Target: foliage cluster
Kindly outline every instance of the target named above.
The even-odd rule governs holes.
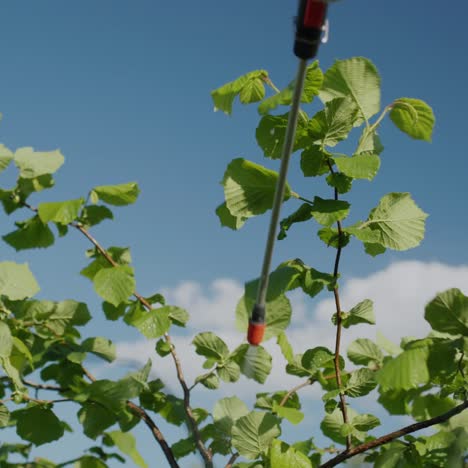
[[[138,466],[148,466],[139,453],[130,429],[142,422],[146,424],[165,455],[158,464],[176,467],[185,456],[198,451],[206,466],[288,468],[332,467],[362,452],[376,468],[458,466],[468,445],[466,426],[468,345],[468,298],[457,288],[442,292],[427,305],[424,316],[433,331],[424,339],[403,338],[399,346],[381,337],[376,342],[361,338],[352,343],[343,357],[339,342],[344,328],[376,323],[371,299],[364,299],[346,312],[340,308],[339,269],[343,249],[351,242],[361,242],[367,255],[381,255],[388,249],[402,251],[417,247],[424,237],[426,215],[408,193],[388,193],[369,212],[368,219],[349,221],[351,202],[342,199],[359,180],[372,180],[379,170],[383,148],[377,130],[387,114],[397,127],[414,139],[430,141],[435,118],[430,107],[420,99],[398,98],[380,110],[380,78],[374,64],[360,57],[338,61],[324,73],[316,61],[308,66],[302,102],[309,105],[317,95],[324,106],[311,117],[302,109],[295,144],[304,178],[324,178],[332,195],[299,196],[288,184],[284,202],[298,200],[300,205],[281,221],[279,239],[286,239],[290,229],[316,225],[318,236],[334,255],[334,266],[331,272],[321,272],[297,258],[284,261],[271,273],[267,302],[267,340],[274,338],[287,362],[285,372],[300,379],[294,389],[270,389],[257,395],[253,410],[235,396],[221,399],[210,409],[192,407],[191,396],[198,388],[216,389],[223,383],[237,382],[241,376],[265,384],[272,367],[272,357],[264,347],[252,347],[244,343],[233,349],[211,331],[203,331],[193,338],[194,351],[204,358],[204,372],[191,384],[187,383],[171,334],[174,327],[184,327],[189,319],[188,311],[166,303],[161,293],[145,297],[138,293],[129,249],[115,246],[105,248],[89,233],[92,227],[114,216],[111,208],[135,203],[140,191],[136,183],[93,187],[86,198],[30,205],[29,196],[54,186],[53,175],[65,161],[60,151],[38,152],[28,147],[13,151],[0,145],[0,172],[14,165],[18,173],[15,187],[0,189],[0,199],[7,216],[20,209],[30,214],[2,239],[16,251],[50,247],[58,237],[77,231],[90,241],[89,263],[80,273],[92,282],[107,320],[124,322],[155,343],[155,354],[143,368],[115,380],[95,378],[88,370],[89,355],[111,363],[116,358],[115,345],[106,337],[82,337],[79,329],[92,319],[87,305],[74,299],[58,302],[35,299],[39,287],[27,264],[0,261],[0,362],[4,373],[0,380],[0,428],[14,428],[21,442],[0,445],[0,466],[101,468],[127,455]],[[242,104],[257,103],[261,117],[255,137],[266,158],[279,159],[289,113],[276,113],[279,107],[290,105],[294,83],[279,91],[265,70],[257,70],[217,89],[211,94],[216,108],[230,115],[237,96]],[[271,210],[277,172],[254,162],[239,158],[229,162],[222,181],[226,201],[215,210],[223,226],[238,230],[251,218]],[[329,325],[336,328],[336,349],[318,346],[296,355],[286,333],[293,312],[286,293],[299,288],[311,298],[326,290],[334,295],[336,310]],[[324,415],[319,427],[331,444],[319,448],[310,437],[289,445],[281,439],[283,420],[300,425],[304,418],[298,390],[313,384],[323,388]],[[61,463],[34,457],[34,447],[59,440],[71,427],[55,414],[62,401],[77,404],[77,420],[92,443],[86,453]],[[373,392],[390,415],[410,415],[416,423],[377,438],[372,431],[381,424],[375,415],[358,413],[350,402]],[[152,359],[173,359],[181,394],[174,394],[161,379],[151,379]],[[235,312],[239,330],[245,332],[258,280],[248,282]],[[187,427],[188,437],[169,443],[158,426],[160,418],[173,425]],[[335,152],[336,146],[359,132],[356,149],[349,155]],[[411,435],[426,426],[435,429],[428,435]],[[39,392],[55,393],[54,399],[39,399]],[[266,88],[271,88],[274,94],[266,98]]]

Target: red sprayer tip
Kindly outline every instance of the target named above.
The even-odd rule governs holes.
[[[247,339],[250,345],[257,346],[262,342],[264,335],[266,324],[264,323],[256,323],[250,322],[248,328]]]

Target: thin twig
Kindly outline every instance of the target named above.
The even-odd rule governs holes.
[[[331,468],[348,459],[358,454],[365,452],[370,449],[375,448],[390,442],[395,439],[431,426],[442,423],[465,410],[468,406],[468,401],[466,401],[449,411],[438,416],[419,423],[412,424],[378,438],[374,440],[357,446],[343,452],[320,466],[320,468]]]
[[[342,321],[340,299],[338,288],[336,283],[333,290],[336,310],[336,334],[335,343],[334,364],[337,386],[340,391],[339,397],[340,399],[340,407],[342,414],[344,423],[348,424],[348,418],[345,394],[341,391],[342,385],[340,362],[340,352],[342,328]],[[336,281],[338,277],[340,260],[341,259],[343,232],[341,222],[337,220],[338,238],[338,242],[337,251],[335,259],[333,275]],[[349,451],[351,447],[351,435],[346,435],[346,443],[347,451]],[[335,187],[334,192],[334,198],[337,202],[339,198],[337,189]],[[334,172],[333,167],[330,161],[327,162],[332,175]]]
[[[232,454],[232,455],[229,460],[225,467],[226,468],[232,468],[233,465],[239,456],[239,453],[235,452],[237,453]]]
[[[21,381],[27,386],[31,387],[31,388],[47,390],[54,391],[62,392],[67,390],[68,389],[57,386],[39,383],[32,382],[25,379]]]
[[[142,419],[151,431],[155,439],[158,443],[163,451],[171,467],[172,468],[179,468],[179,465],[176,460],[172,451],[160,430],[151,418],[144,409],[135,404],[130,401],[127,401],[127,406]]]
[[[300,384],[288,391],[281,401],[279,405],[280,407],[284,406],[291,396],[301,389],[312,384],[317,380],[309,378],[304,382]]]

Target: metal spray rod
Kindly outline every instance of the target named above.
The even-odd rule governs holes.
[[[288,167],[294,144],[301,99],[305,80],[307,65],[307,60],[316,56],[321,39],[322,31],[326,19],[327,5],[326,0],[300,0],[296,24],[296,31],[294,47],[294,53],[299,59],[297,75],[295,82],[294,91],[282,153],[280,170],[275,191],[271,217],[256,300],[249,323],[247,339],[250,344],[256,346],[260,344],[263,338],[266,326],[265,319],[265,308],[271,263],[281,208],[284,196]]]

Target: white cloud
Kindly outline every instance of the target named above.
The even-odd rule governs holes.
[[[343,331],[343,349],[357,337],[375,338],[376,329],[380,330],[390,339],[398,343],[402,336],[425,336],[430,328],[423,318],[425,305],[439,292],[456,286],[468,294],[468,266],[451,266],[433,262],[408,261],[394,263],[383,270],[362,278],[352,278],[344,282],[340,288],[342,310],[348,310],[362,300],[371,298],[374,302],[377,326],[361,325]],[[165,291],[168,302],[185,308],[190,312],[191,318],[187,336],[173,336],[188,382],[192,382],[195,377],[205,371],[201,367],[203,359],[196,355],[190,341],[197,332],[211,330],[223,338],[231,349],[246,340],[234,327],[234,309],[243,292],[242,284],[228,279],[218,279],[207,288],[195,282],[183,282],[176,287]],[[312,301],[296,290],[290,296],[293,307],[293,320],[287,334],[296,353],[317,346],[327,346],[333,349],[335,329],[330,319],[334,312],[334,302],[332,298]],[[269,389],[286,389],[298,383],[298,379],[284,374],[284,360],[273,339],[264,344],[273,357],[274,369],[267,381]],[[122,361],[144,364],[149,356],[154,356],[154,343],[141,341],[118,344],[118,357]],[[155,372],[171,385],[176,383],[173,363],[170,356],[156,361]],[[244,379],[237,385],[223,385],[223,390],[230,394],[253,394],[264,389],[253,382]]]

